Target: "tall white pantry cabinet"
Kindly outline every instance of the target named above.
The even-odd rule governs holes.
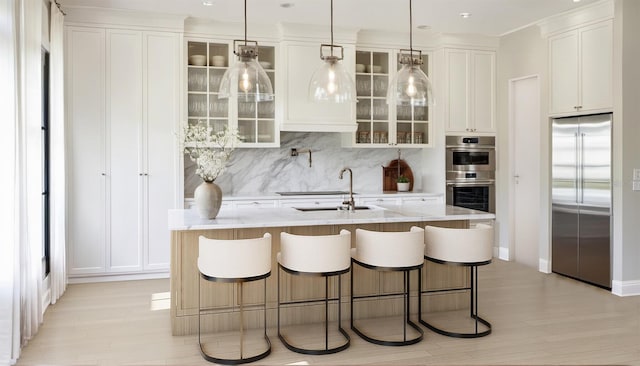
[[[170,251],[167,227],[167,210],[175,206],[177,187],[176,133],[179,121],[181,37],[179,33],[93,27],[66,26],[66,89],[67,107],[69,199],[68,270],[70,276],[118,274],[165,271],[169,268]]]

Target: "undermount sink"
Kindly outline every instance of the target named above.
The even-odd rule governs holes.
[[[276,194],[284,196],[305,195],[342,195],[349,194],[349,191],[297,191],[299,192],[293,191],[289,191],[287,192],[275,192]],[[355,194],[357,193],[352,193]]]
[[[347,210],[342,210],[341,208],[335,207],[294,207],[296,210],[305,212],[310,211],[349,211]],[[355,206],[355,211],[362,210],[367,210],[371,208],[367,206],[366,206]]]

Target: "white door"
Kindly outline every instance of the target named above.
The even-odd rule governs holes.
[[[514,192],[512,223],[512,245],[515,261],[537,269],[539,265],[539,241],[541,202],[540,188],[540,142],[541,128],[540,124],[539,81],[537,76],[515,79],[510,80],[510,122],[512,134],[511,142],[512,160],[512,192]]]
[[[146,183],[146,224],[144,270],[168,269],[170,258],[170,237],[168,233],[168,210],[175,207],[177,188],[175,151],[177,150],[175,132],[179,117],[179,79],[180,61],[179,56],[180,40],[176,33],[144,32],[145,71],[145,97],[146,166],[144,170]]]
[[[142,269],[142,226],[140,221],[143,173],[141,165],[142,93],[142,37],[140,31],[120,30],[107,30],[107,115],[107,136],[109,183],[108,197],[109,227],[107,240],[108,244],[108,269],[112,272],[135,271]]]
[[[69,222],[70,231],[69,235],[68,266],[70,275],[103,272],[105,268],[105,186],[108,179],[105,168],[104,141],[104,92],[105,60],[104,56],[105,34],[104,30],[93,28],[67,27],[66,73],[67,117],[69,128],[69,136],[70,144],[67,155],[70,181],[69,209],[70,213]]]

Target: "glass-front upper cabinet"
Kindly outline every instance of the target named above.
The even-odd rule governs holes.
[[[396,141],[398,145],[430,145],[430,112],[428,106],[395,106],[396,110]],[[431,79],[429,72],[429,56],[423,52],[421,70]],[[397,70],[401,69],[402,65],[397,62]]]
[[[241,142],[240,147],[279,147],[279,133],[276,122],[275,113],[275,101],[261,102],[245,102],[239,101],[234,98],[220,99],[218,93],[223,76],[230,65],[237,61],[233,51],[233,43],[203,41],[199,40],[187,40],[187,117],[189,125],[206,124],[215,132],[220,131],[227,127],[237,129]],[[275,90],[276,51],[274,46],[259,46],[259,52],[258,61],[265,70]]]
[[[355,145],[374,145],[387,146],[390,142],[390,113],[386,98],[390,77],[391,53],[382,51],[356,50],[356,91],[357,97],[356,114],[357,128],[355,139]]]
[[[357,131],[350,142],[351,145],[365,147],[385,147],[399,145],[406,147],[424,147],[430,144],[430,130],[429,107],[398,106],[387,103],[387,94],[391,81],[401,66],[397,61],[397,51],[357,49],[356,52],[356,89],[358,102],[356,108]],[[428,54],[423,54],[422,70],[429,76],[429,58]]]

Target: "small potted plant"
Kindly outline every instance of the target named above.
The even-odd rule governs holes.
[[[399,175],[397,179],[397,191],[402,192],[410,191],[409,190],[410,186],[410,182],[408,178],[407,177],[403,175]]]

